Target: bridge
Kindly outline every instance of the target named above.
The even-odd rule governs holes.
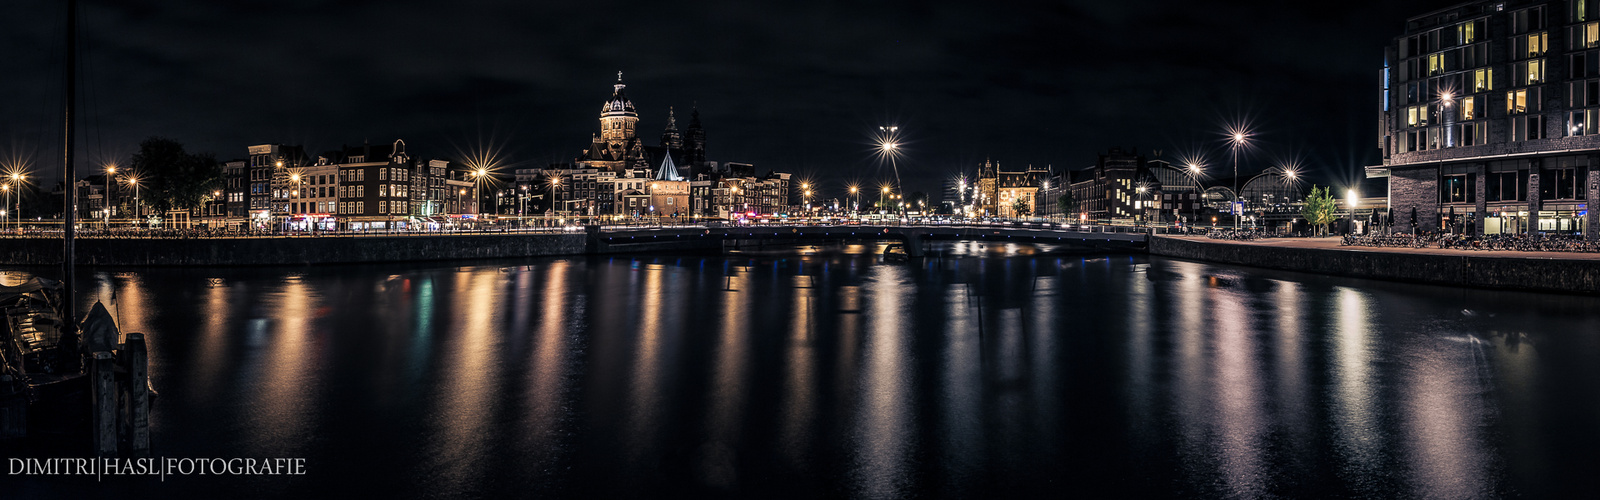
[[[908,257],[922,257],[928,240],[965,240],[1052,244],[1102,251],[1145,250],[1148,236],[1142,228],[1119,226],[1059,226],[1047,224],[1021,225],[860,225],[758,224],[754,225],[636,227],[632,226],[587,226],[586,253],[622,253],[680,249],[691,249],[778,243],[834,241],[848,239],[885,240],[902,242]]]

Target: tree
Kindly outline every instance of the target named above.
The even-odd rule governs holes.
[[[1325,232],[1324,226],[1333,222],[1336,209],[1336,203],[1330,192],[1330,188],[1314,186],[1306,199],[1301,214],[1319,235]]]
[[[1064,214],[1069,214],[1076,210],[1076,201],[1072,196],[1071,190],[1067,190],[1057,198],[1056,202],[1060,211]]]
[[[1031,206],[1024,197],[1017,197],[1012,206],[1013,211],[1015,216],[1020,217],[1025,217],[1031,215]]]
[[[179,142],[161,137],[151,137],[141,142],[139,152],[133,155],[130,166],[146,191],[141,198],[157,213],[164,213],[173,209],[189,209],[197,207],[209,199],[212,192],[222,187],[224,182],[224,171],[212,154],[188,154]]]

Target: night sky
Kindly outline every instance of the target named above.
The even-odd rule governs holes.
[[[570,160],[586,147],[619,70],[640,113],[645,144],[656,146],[670,106],[676,107],[681,130],[693,106],[701,112],[710,160],[744,162],[813,179],[837,197],[850,180],[872,185],[892,174],[872,156],[873,135],[881,124],[901,126],[907,154],[899,165],[908,190],[935,191],[938,182],[991,157],[1009,169],[1034,164],[1081,169],[1110,147],[1206,154],[1211,174],[1225,178],[1230,165],[1220,132],[1227,123],[1247,118],[1259,136],[1240,171],[1252,172],[1295,157],[1321,181],[1345,182],[1375,158],[1382,46],[1402,28],[1405,18],[1454,4],[1448,1],[1232,2],[1089,1],[1060,3],[811,1],[774,4],[750,1],[556,2],[83,0],[80,28],[84,85],[80,92],[82,173],[111,160],[125,163],[142,138],[161,134],[223,159],[242,158],[247,144],[303,144],[311,151],[405,139],[414,156],[456,158],[497,145],[506,168]],[[0,138],[0,160],[27,160],[35,171],[58,171],[64,13],[60,0],[8,0],[0,5]]]

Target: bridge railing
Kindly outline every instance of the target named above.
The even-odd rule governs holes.
[[[322,230],[233,230],[218,228],[117,228],[109,229],[86,227],[76,230],[76,237],[90,239],[184,239],[207,238],[291,238],[342,237],[401,237],[412,236],[522,234],[567,234],[585,232],[585,226],[574,224],[544,225],[485,224],[476,226],[463,226],[428,229],[417,227],[404,229]],[[653,221],[606,221],[598,226],[601,232],[619,232],[647,230],[835,227],[900,227],[1066,231],[1097,233],[1150,233],[1152,228],[1126,225],[1060,223],[1044,221],[907,221],[893,220],[871,221],[831,221],[791,219],[787,220],[732,222],[720,221],[657,220]],[[62,238],[60,227],[35,226],[20,228],[0,228],[0,239],[15,238]],[[1172,233],[1172,228],[1155,228],[1155,232]]]

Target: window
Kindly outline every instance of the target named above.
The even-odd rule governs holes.
[[[1570,136],[1574,136],[1593,135],[1600,132],[1596,127],[1597,109],[1589,109],[1587,110],[1578,110],[1570,112],[1567,130]]]
[[[1542,115],[1529,115],[1514,117],[1511,120],[1511,129],[1512,141],[1522,141],[1535,140],[1545,138],[1543,129],[1544,121]]]
[[[1480,19],[1458,25],[1458,43],[1465,44],[1473,43],[1479,40],[1480,34],[1483,33],[1483,26],[1484,20]]]
[[[1569,33],[1571,49],[1580,49],[1600,47],[1600,22],[1590,22],[1588,23],[1571,27]],[[1590,0],[1594,3],[1600,0]]]
[[[1436,53],[1428,56],[1427,61],[1427,76],[1433,76],[1438,75],[1444,71],[1444,55],[1441,53]]]
[[[1521,59],[1539,57],[1545,54],[1548,48],[1548,32],[1540,32],[1522,36],[1518,36],[1513,39],[1513,54],[1515,59]]]
[[[1477,103],[1479,99],[1476,95],[1471,97],[1467,97],[1460,100],[1460,106],[1461,120],[1473,120],[1478,118],[1477,111]]]
[[[1458,174],[1456,175],[1445,175],[1440,185],[1441,186],[1440,199],[1441,203],[1463,203],[1468,202],[1472,194],[1472,186],[1469,185],[1469,176],[1464,174]]]
[[[388,211],[387,202],[383,201],[378,201],[378,211],[381,213],[387,213]]]
[[[364,206],[364,202],[354,202],[355,206],[354,213],[365,213]]]
[[[1573,22],[1581,22],[1595,19],[1600,16],[1597,7],[1600,7],[1600,1],[1592,0],[1576,0],[1569,3],[1571,10],[1570,17]]]
[[[1520,114],[1539,110],[1538,93],[1538,89],[1521,89],[1507,92],[1507,114]]]
[[[1540,176],[1540,191],[1542,200],[1568,200],[1575,199],[1575,193],[1582,192],[1581,186],[1576,182],[1577,176],[1574,168],[1543,169]]]
[[[1513,66],[1515,73],[1514,79],[1517,85],[1530,85],[1542,83],[1544,80],[1544,64],[1542,59],[1536,59],[1518,63]]]
[[[364,185],[359,185],[354,187],[356,192],[355,197],[359,198],[364,197]]]
[[[1544,25],[1543,7],[1540,6],[1513,12],[1511,15],[1511,28],[1513,34],[1519,34],[1543,29]]]
[[[388,175],[389,169],[385,167],[386,168],[378,168],[378,180],[382,181],[384,180],[388,180]]]
[[[1484,68],[1475,70],[1467,75],[1471,83],[1467,86],[1474,92],[1481,92],[1493,90],[1492,83],[1492,68]]]
[[[1407,126],[1412,127],[1424,126],[1427,125],[1427,114],[1425,106],[1412,106],[1407,108]]]

